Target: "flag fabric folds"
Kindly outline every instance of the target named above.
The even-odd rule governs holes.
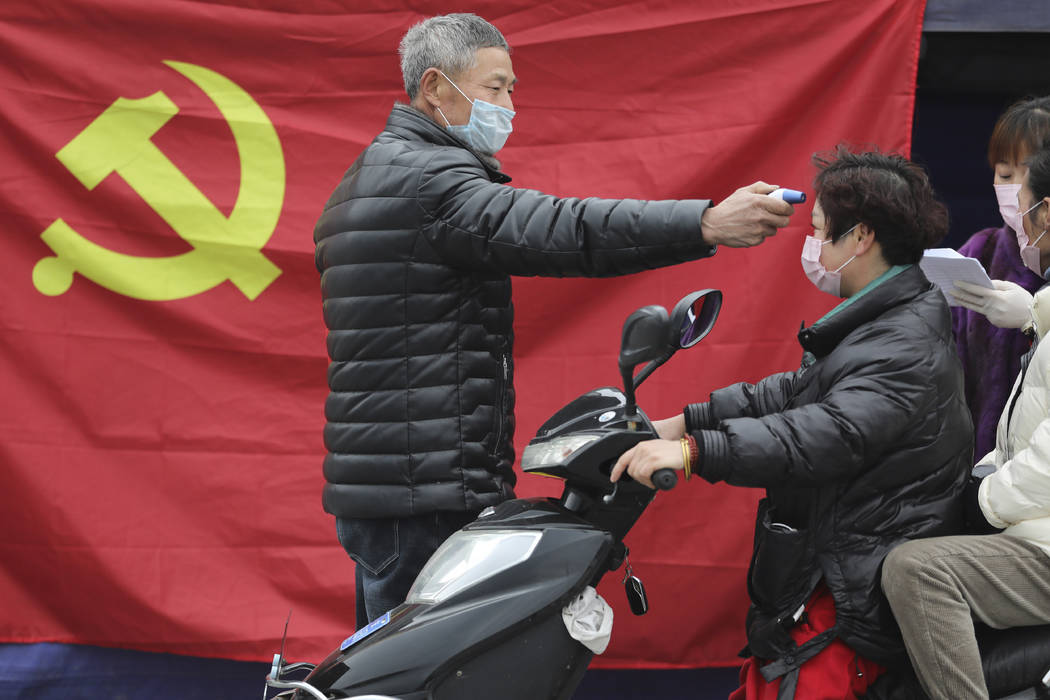
[[[0,213],[4,232],[0,260],[0,513],[1,642],[56,641],[249,660],[267,660],[278,646],[289,608],[293,612],[286,652],[293,658],[319,660],[353,631],[353,569],[320,502],[326,353],[311,229],[332,188],[404,95],[396,48],[407,27],[427,15],[472,10],[496,24],[510,41],[517,76],[515,131],[500,156],[515,185],[575,196],[720,199],[755,180],[811,191],[811,155],[843,143],[908,153],[923,5],[922,0],[707,0],[432,3],[331,2],[68,0],[57,5],[11,0],[0,11]],[[518,453],[539,425],[573,395],[616,382],[620,325],[634,307],[670,304],[690,290],[715,287],[726,295],[722,316],[709,339],[670,361],[640,390],[639,403],[654,418],[666,417],[715,388],[796,367],[801,355],[794,333],[835,303],[808,285],[798,262],[812,204],[798,206],[791,226],[753,250],[720,249],[714,258],[621,279],[515,280]],[[652,611],[642,619],[630,616],[616,574],[598,588],[617,613],[612,642],[596,666],[677,667],[735,664],[742,641],[755,492],[693,481],[658,497],[628,539],[633,570],[647,585]],[[558,484],[532,476],[520,478],[518,495],[557,494]]]

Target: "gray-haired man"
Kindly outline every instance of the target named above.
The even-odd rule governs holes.
[[[418,571],[441,542],[486,507],[513,496],[513,388],[511,275],[606,276],[626,274],[711,256],[717,245],[754,246],[788,223],[792,206],[764,195],[774,188],[761,182],[741,189],[713,208],[707,200],[652,201],[560,198],[510,186],[494,156],[511,132],[515,78],[507,42],[497,28],[471,13],[432,17],[410,28],[400,44],[402,70],[410,105],[395,104],[385,128],[351,166],[329,200],[314,232],[328,335],[330,395],[326,403],[324,508],[335,516],[339,540],[356,563],[358,627],[402,602]]]

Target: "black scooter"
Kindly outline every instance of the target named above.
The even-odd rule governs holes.
[[[266,685],[287,690],[274,697],[284,700],[393,697],[402,700],[482,698],[569,700],[577,687],[594,653],[569,633],[561,611],[584,590],[627,562],[628,551],[622,540],[654,497],[654,491],[626,477],[613,486],[608,477],[618,456],[639,442],[657,437],[651,423],[635,403],[635,388],[679,349],[694,345],[711,330],[723,300],[719,290],[704,290],[686,295],[670,314],[661,306],[647,306],[633,312],[624,323],[619,362],[624,388],[602,388],[579,396],[543,424],[522,455],[522,471],[564,479],[561,498],[515,499],[484,510],[475,521],[451,536],[428,561],[403,603],[349,637],[319,665],[285,664],[282,653],[276,655]],[[627,564],[624,581],[632,612],[642,614],[649,608],[643,586]],[[661,488],[673,488],[677,478],[673,469],[659,470],[652,478]],[[292,679],[308,670],[302,681]]]
[[[639,442],[656,437],[652,424],[635,403],[635,388],[678,350],[694,345],[711,330],[721,306],[721,292],[707,289],[683,297],[670,315],[660,306],[646,306],[632,313],[624,324],[619,362],[624,388],[601,388],[578,397],[547,420],[522,454],[522,471],[564,479],[563,493],[559,499],[516,499],[488,509],[443,544],[420,573],[405,602],[349,637],[320,664],[286,664],[282,652],[275,655],[266,686],[283,690],[271,700],[444,700],[487,697],[506,699],[570,699],[594,654],[569,634],[561,610],[582,591],[628,561],[624,537],[656,494],[625,475],[615,486],[608,481],[611,467],[622,453]],[[984,631],[980,634],[986,679],[993,698],[1001,700],[1050,699],[1050,626]],[[906,671],[884,675],[869,690],[864,700],[927,700],[912,673]],[[648,607],[644,588],[627,563],[624,583],[632,612],[643,615]],[[652,475],[659,488],[673,488],[677,479],[674,471],[665,469]]]

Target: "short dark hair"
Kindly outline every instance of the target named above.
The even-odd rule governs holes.
[[[1022,158],[1035,152],[1050,136],[1050,95],[1041,97],[1027,97],[1012,104],[998,119],[993,129],[988,148],[988,162],[993,169],[998,162],[1020,162]]]
[[[812,159],[818,170],[814,183],[817,199],[825,215],[826,229],[831,240],[838,240],[854,225],[863,223],[872,229],[887,262],[892,265],[917,263],[921,258],[924,250],[935,245],[946,235],[948,227],[948,213],[944,204],[937,200],[925,171],[918,165],[897,154],[884,154],[878,151],[854,152],[841,143],[832,153],[816,153]]]
[[[1048,140],[1025,161],[1028,167],[1028,186],[1032,193],[1035,200],[1040,200],[1050,195],[1050,140]]]

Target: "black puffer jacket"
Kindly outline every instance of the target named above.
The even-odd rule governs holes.
[[[709,202],[700,200],[649,202],[633,200],[563,199],[505,185],[509,178],[486,164],[462,142],[412,107],[395,105],[384,130],[354,162],[328,202],[314,232],[328,334],[330,394],[326,404],[324,508],[339,517],[400,517],[438,511],[478,511],[513,494],[513,392],[511,275],[602,276],[624,274],[700,258],[714,253],[702,240],[699,221]]]
[[[781,620],[789,619],[823,577],[835,600],[838,636],[864,657],[889,665],[904,659],[901,637],[879,586],[881,564],[888,551],[903,540],[962,532],[961,493],[972,463],[972,423],[965,401],[961,368],[953,345],[950,314],[942,295],[914,264],[850,301],[798,335],[806,354],[800,371],[770,376],[756,385],[738,384],[712,393],[710,402],[686,407],[686,424],[702,447],[699,472],[707,481],[767,489],[756,524],[755,550],[748,581],[752,602],[747,631],[751,650],[761,658],[781,658],[791,650]]]

